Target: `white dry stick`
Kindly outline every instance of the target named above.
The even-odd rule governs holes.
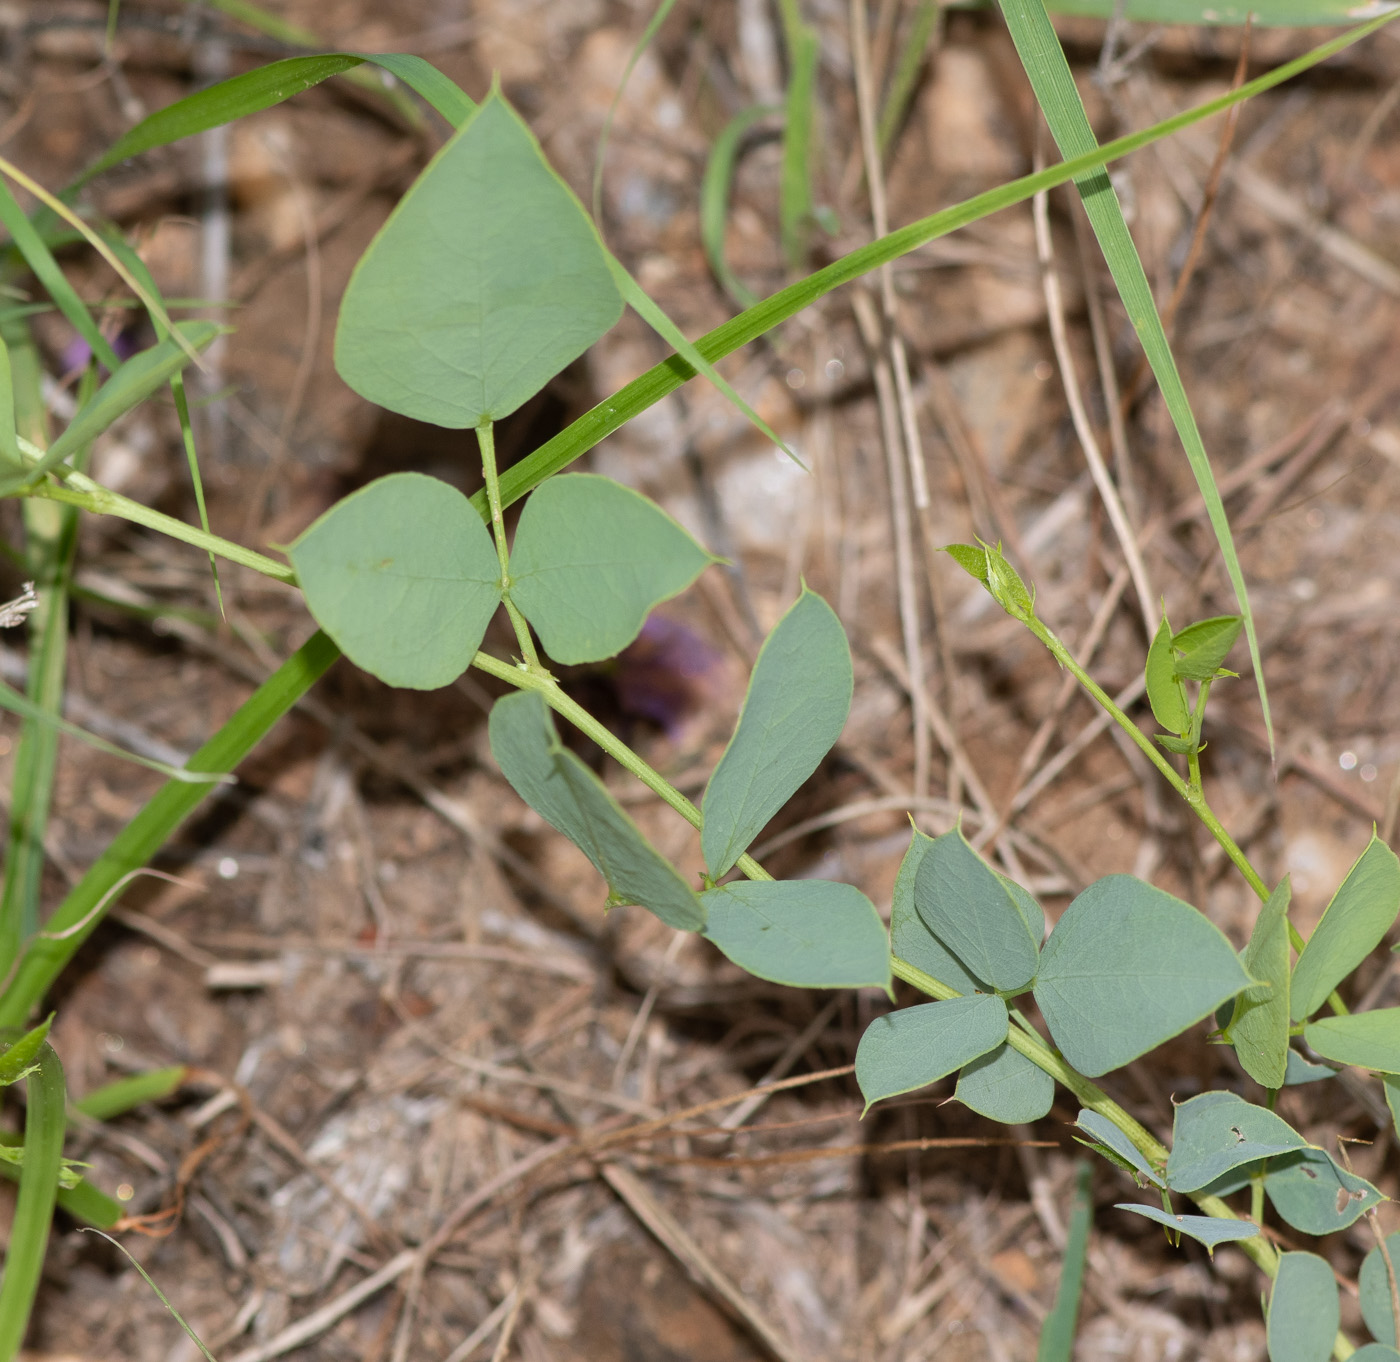
[[[39,602],[33,581],[24,583],[22,592],[20,596],[0,606],[0,628],[11,628],[22,624],[32,612],[38,608]]]

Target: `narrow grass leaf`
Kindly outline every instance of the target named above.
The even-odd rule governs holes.
[[[566,666],[612,657],[635,640],[648,614],[657,605],[685,590],[714,558],[655,503],[634,490],[603,476],[573,473],[552,478],[529,498],[520,516],[510,556],[510,597],[537,631],[547,654]]]
[[[1072,1362],[1074,1343],[1083,1288],[1089,1237],[1093,1214],[1092,1167],[1081,1160],[1076,1167],[1074,1203],[1070,1218],[1062,1262],[1061,1276],[1053,1307],[1043,1323],[1039,1338],[1036,1362]]]
[[[1326,1362],[1331,1356],[1340,1322],[1340,1297],[1331,1266],[1321,1257],[1307,1252],[1285,1252],[1280,1257],[1270,1297],[1267,1319],[1267,1345],[1270,1362]]]
[[[801,18],[796,0],[779,0],[788,60],[788,71],[779,190],[780,237],[784,255],[791,269],[799,269],[805,264],[809,231],[814,218],[812,187],[812,132],[815,113],[815,86],[820,47],[817,32]]]
[[[1243,622],[1239,616],[1230,615],[1212,618],[1190,624],[1172,637],[1171,647],[1174,657],[1174,672],[1181,679],[1201,682],[1212,679],[1225,660],[1238,637]]]
[[[1173,1191],[1194,1192],[1213,1182],[1235,1168],[1261,1159],[1308,1148],[1308,1142],[1279,1116],[1228,1091],[1208,1092],[1178,1105],[1174,1114],[1172,1149],[1166,1167],[1167,1184]]]
[[[0,334],[0,459],[13,466],[21,466],[23,462],[17,441],[16,411],[12,369],[9,351],[2,334]],[[0,329],[13,323],[0,321]]]
[[[930,930],[918,912],[915,903],[915,887],[919,869],[934,839],[915,829],[908,849],[899,869],[894,890],[891,918],[891,948],[894,954],[944,984],[963,994],[995,991],[986,981],[976,979],[947,947]]]
[[[7,1237],[4,1274],[0,1281],[0,1358],[14,1358],[23,1342],[46,1254],[46,1250],[63,1161],[62,1153],[66,1124],[66,1100],[62,1065],[51,1046],[44,1044],[37,1055],[35,1071],[27,1079],[27,1107],[24,1129],[24,1157],[19,1179],[19,1191]]]
[[[954,1096],[972,1110],[989,1119],[1006,1124],[1028,1124],[1045,1116],[1053,1105],[1054,1081],[1048,1074],[1008,1044],[1004,1043],[994,1050],[974,1060],[961,1070]]]
[[[760,978],[796,987],[831,988],[892,987],[888,936],[874,904],[855,887],[838,882],[802,879],[779,881],[740,881],[704,892],[700,897],[706,913],[705,936],[736,964]]]
[[[1320,1055],[1339,1064],[1355,1066],[1385,1073],[1400,1073],[1400,1008],[1394,1007],[1353,1014],[1330,1016],[1308,1024],[1304,1030],[1304,1038],[1309,1046]]]
[[[80,1221],[102,1228],[109,1228],[118,1223],[125,1213],[125,1207],[81,1177],[69,1187],[63,1183],[76,1175],[76,1170],[66,1159],[60,1173],[60,1182],[56,1199],[57,1207]],[[17,1184],[20,1174],[20,1165],[9,1161],[9,1155],[0,1153],[0,1177]],[[0,1147],[7,1149],[22,1149],[24,1136],[18,1132],[0,1131]]]
[[[1244,1220],[1171,1213],[1160,1207],[1133,1203],[1118,1203],[1115,1208],[1140,1215],[1166,1227],[1176,1233],[1183,1234],[1200,1242],[1211,1252],[1222,1243],[1235,1242],[1255,1237],[1261,1232],[1259,1226]]]
[[[1157,1187],[1165,1189],[1166,1184],[1161,1174],[1151,1166],[1139,1150],[1115,1124],[1099,1113],[1086,1109],[1080,1109],[1075,1124],[1131,1170]]]
[[[1251,5],[1240,0],[1224,0],[1219,5],[1207,0],[1128,0],[1120,6],[1113,0],[1055,0],[1050,7],[1056,13],[1087,15],[1107,19],[1118,16],[1131,22],[1142,23],[1221,26],[1242,26],[1251,20],[1255,25],[1281,27],[1336,26],[1354,21],[1360,10],[1355,0],[1265,0],[1261,5]],[[1367,6],[1366,12],[1383,9],[1389,13],[1391,6],[1382,0],[1381,4]]]
[[[119,885],[152,858],[180,824],[203,801],[212,785],[168,780],[107,847],[46,921],[46,934],[27,947],[11,980],[0,994],[0,1026],[22,1024],[82,944],[101,923]],[[186,763],[187,771],[223,774],[230,772],[340,655],[326,633],[318,631],[284,663]]]
[[[993,871],[972,849],[958,828],[936,839],[923,858],[915,883],[915,905],[926,926],[961,960],[970,973],[991,983],[998,991],[1009,992],[1025,987],[1036,974],[1039,943],[1044,934],[1044,919],[1039,905],[1024,889]]]
[[[725,247],[731,189],[743,141],[754,127],[782,110],[772,105],[752,105],[735,114],[720,132],[712,147],[701,183],[699,205],[701,238],[707,261],[717,282],[740,307],[750,308],[758,302],[757,296],[742,283],[729,265]]]
[[[51,1013],[44,1021],[7,1044],[4,1050],[0,1052],[0,1087],[12,1085],[28,1075],[33,1069],[40,1051],[46,1042],[54,1017]]]
[[[331,507],[298,538],[288,551],[312,615],[353,662],[390,685],[427,690],[447,685],[466,670],[500,601],[500,566],[491,537],[463,494],[443,481],[415,473],[399,473],[378,479]]]
[[[1341,1167],[1325,1150],[1306,1149],[1270,1162],[1264,1183],[1265,1191],[1276,1212],[1291,1227],[1303,1233],[1320,1236],[1346,1229],[1362,1215],[1387,1198],[1371,1183]]]
[[[1242,1066],[1249,1075],[1266,1088],[1276,1089],[1286,1085],[1289,1059],[1290,989],[1290,949],[1287,914],[1291,895],[1291,881],[1286,875],[1258,913],[1243,958],[1244,969],[1257,982],[1237,997],[1228,1032]]]
[[[1389,14],[1370,20],[1231,91],[1135,133],[1127,134],[1086,154],[1000,186],[902,227],[848,254],[778,292],[695,341],[695,350],[711,363],[763,335],[830,292],[938,238],[1075,178],[1229,109],[1308,70],[1367,37],[1394,18]],[[676,353],[602,401],[501,476],[502,503],[511,504],[639,414],[682,386],[698,372],[685,356]],[[473,499],[481,515],[486,516],[485,493],[479,491]]]
[[[1379,1243],[1366,1254],[1359,1272],[1359,1303],[1363,1319],[1372,1336],[1382,1343],[1398,1342],[1389,1271]],[[1386,1236],[1385,1245],[1393,1269],[1400,1274],[1400,1231]]]
[[[901,43],[894,73],[878,120],[877,143],[882,159],[886,156],[911,104],[930,41],[937,27],[940,7],[935,0],[917,0],[914,13]]]
[[[103,1121],[110,1120],[140,1105],[169,1096],[175,1092],[189,1079],[191,1071],[189,1065],[179,1064],[138,1073],[99,1087],[74,1104],[74,1110],[94,1120]]]
[[[1095,1077],[1129,1062],[1207,1016],[1252,983],[1221,930],[1188,904],[1130,875],[1111,875],[1092,884],[1067,907],[1042,951],[1033,993],[1056,1043],[1071,1065],[1087,1076]]]
[[[904,1008],[877,1018],[868,1026],[858,1046],[855,1063],[856,1078],[866,1102],[866,1112],[875,1101],[919,1089],[944,1077],[1005,1042],[1009,1021],[1005,1002],[995,995],[976,995]]]
[[[342,302],[335,338],[335,366],[346,383],[367,400],[406,416],[450,428],[474,427],[509,415],[614,325],[623,312],[607,253],[581,204],[549,165],[528,127],[495,89],[425,168],[368,247],[352,274]]]
[[[1148,652],[1145,672],[1146,688],[1150,706],[1157,723],[1171,734],[1184,736],[1189,730],[1191,717],[1184,690],[1177,676],[1172,653],[1172,632],[1165,613]]]
[[[853,690],[853,672],[848,643],[839,619],[823,599],[804,587],[801,595],[766,638],[754,666],[736,730],[709,781],[702,803],[702,850],[712,880],[722,878],[771,819],[811,775],[837,741],[848,716]]]
[[[1350,869],[1301,952],[1293,972],[1291,1017],[1294,1022],[1302,1021],[1323,1006],[1331,992],[1378,946],[1400,911],[1400,859],[1374,832],[1370,842]]]
[[[649,843],[595,775],[560,742],[544,701],[534,692],[519,691],[496,700],[488,720],[492,754],[509,783],[531,808],[579,847],[607,882],[611,902],[641,905],[673,928],[701,931],[707,922],[703,902],[672,866]]]
[[[1222,500],[1145,273],[1108,174],[1103,168],[1075,178],[1084,206],[1129,317],[1142,344],[1196,479],[1244,620],[1266,732],[1273,749],[1273,728],[1256,632],[1246,585]],[[1097,144],[1063,51],[1042,0],[998,0],[1038,102],[1062,155],[1068,159],[1093,151]]]

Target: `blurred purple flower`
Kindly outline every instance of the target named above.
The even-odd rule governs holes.
[[[618,656],[613,683],[620,709],[628,716],[649,721],[662,728],[670,738],[676,738],[684,721],[704,701],[705,682],[721,662],[721,654],[685,625],[655,613],[648,618],[636,640]]]
[[[61,352],[60,361],[62,373],[68,374],[86,367],[92,357],[91,348],[83,337],[75,333]],[[113,350],[123,362],[138,352],[139,347],[135,331],[123,330],[111,342]]]

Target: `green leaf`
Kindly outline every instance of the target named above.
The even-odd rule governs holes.
[[[103,1121],[110,1120],[142,1104],[169,1096],[180,1088],[191,1076],[191,1066],[180,1064],[142,1072],[112,1082],[95,1089],[73,1105],[75,1110],[94,1120]]]
[[[1269,1163],[1264,1185],[1270,1201],[1281,1218],[1296,1230],[1313,1235],[1324,1235],[1344,1229],[1385,1198],[1372,1184],[1341,1167],[1322,1149],[1308,1148]]]
[[[1044,933],[1044,917],[1038,904],[1023,888],[992,870],[973,850],[958,829],[937,838],[922,859],[915,883],[915,905],[926,926],[962,961],[970,973],[988,981],[999,991],[1010,992],[1024,988],[1036,974],[1039,943]]]
[[[699,932],[706,924],[705,906],[674,868],[649,843],[591,770],[560,742],[544,701],[534,692],[519,691],[498,699],[492,708],[488,726],[492,753],[506,778],[526,803],[579,847],[605,879],[613,902],[639,904],[672,927]]]
[[[1288,1052],[1284,1086],[1296,1086],[1335,1077],[1338,1071],[1335,1067],[1311,1062],[1291,1048]]]
[[[915,889],[918,871],[934,839],[915,829],[909,847],[898,871],[893,897],[890,934],[893,953],[922,971],[962,994],[995,991],[987,982],[973,977],[965,967],[931,931],[918,913],[915,904]]]
[[[940,551],[948,554],[971,576],[985,587],[989,584],[986,547],[981,545],[951,544],[943,547]]]
[[[491,537],[466,497],[445,482],[416,473],[399,473],[380,478],[331,507],[298,538],[288,551],[311,613],[351,661],[390,685],[429,690],[449,684],[467,668],[500,601],[500,566]]]
[[[1181,441],[1199,489],[1243,617],[1265,728],[1273,749],[1273,729],[1256,630],[1245,581],[1222,499],[1148,280],[1106,169],[1075,176],[1075,185],[1127,313],[1140,340]],[[1007,25],[1038,102],[1062,155],[1068,159],[1093,151],[1097,143],[1062,48],[1042,0],[999,0]]]
[[[1082,1293],[1089,1237],[1093,1214],[1092,1168],[1082,1159],[1076,1169],[1074,1204],[1070,1219],[1063,1258],[1062,1272],[1053,1308],[1046,1317],[1040,1334],[1036,1362],[1072,1362],[1074,1341]]]
[[[1291,1018],[1296,1023],[1317,1012],[1340,982],[1377,947],[1400,911],[1400,858],[1375,834],[1348,872],[1300,954],[1293,972]]]
[[[734,273],[727,260],[725,242],[731,189],[741,146],[749,131],[764,119],[781,112],[776,106],[752,105],[740,111],[723,128],[712,146],[700,187],[700,220],[701,238],[707,261],[717,281],[729,296],[741,307],[752,307],[759,300]]]
[[[1379,1244],[1368,1252],[1361,1266],[1359,1276],[1359,1300],[1361,1312],[1367,1328],[1374,1338],[1383,1342],[1396,1339],[1397,1332],[1390,1286],[1390,1275]],[[1386,1236],[1385,1245],[1394,1271],[1400,1275],[1400,1231]]]
[[[812,170],[812,130],[815,102],[815,86],[820,47],[817,31],[802,20],[795,0],[780,0],[787,56],[788,78],[786,94],[782,160],[779,181],[780,234],[785,258],[791,269],[800,270],[806,261],[808,236],[814,214],[811,184]]]
[[[734,963],[760,978],[797,987],[834,988],[891,987],[889,943],[884,925],[871,901],[855,887],[838,882],[805,879],[781,881],[740,881],[707,891],[699,896],[706,913],[704,935]]]
[[[528,127],[495,89],[431,161],[374,238],[353,273],[342,302],[335,342],[335,363],[342,378],[366,399],[410,417],[450,428],[474,427],[512,413],[617,322],[623,308],[602,243],[582,207],[548,164]]]
[[[1118,1203],[1115,1208],[1141,1215],[1160,1224],[1177,1233],[1184,1234],[1202,1243],[1210,1253],[1220,1243],[1235,1242],[1257,1236],[1260,1232],[1259,1226],[1246,1221],[1233,1219],[1175,1214],[1154,1206],[1131,1203]]]
[[[954,1096],[972,1110],[990,1119],[1007,1124],[1027,1124],[1045,1117],[1053,1104],[1054,1082],[1049,1075],[1006,1042],[994,1050],[976,1059],[962,1069]]]
[[[1172,633],[1165,613],[1148,652],[1145,671],[1147,695],[1154,717],[1159,725],[1173,735],[1185,736],[1189,732],[1191,717],[1183,687],[1177,678],[1171,649]]]
[[[80,409],[37,464],[0,486],[0,493],[22,484],[31,483],[84,448],[120,418],[164,386],[190,362],[186,349],[175,338],[168,338],[143,351],[121,365]],[[188,346],[200,350],[229,329],[208,321],[186,321],[176,327]]]
[[[1171,641],[1175,675],[1182,680],[1206,681],[1214,678],[1239,635],[1243,622],[1240,616],[1228,615],[1193,623],[1174,635]]]
[[[1357,1014],[1330,1016],[1308,1024],[1304,1030],[1304,1038],[1309,1046],[1320,1055],[1342,1065],[1352,1065],[1385,1073],[1400,1073],[1400,1008],[1385,1008]]]
[[[1340,1297],[1331,1267],[1323,1258],[1307,1252],[1284,1252],[1279,1259],[1277,1274],[1271,1291],[1267,1320],[1267,1345],[1270,1362],[1329,1362],[1340,1323]]]
[[[530,497],[521,514],[510,556],[511,598],[538,632],[547,655],[563,664],[593,662],[615,655],[635,639],[652,607],[686,589],[713,559],[690,535],[654,503],[637,492],[607,478],[587,473],[554,477]]]
[[[1277,1089],[1286,1083],[1289,1059],[1289,1019],[1290,951],[1287,914],[1291,892],[1290,879],[1286,876],[1259,911],[1243,959],[1244,969],[1257,983],[1237,997],[1229,1034],[1242,1066],[1249,1075],[1266,1088]]]
[[[1400,1132],[1400,1076],[1389,1074],[1381,1074],[1384,1093],[1393,1124],[1396,1130]]]
[[[44,1021],[10,1043],[0,1053],[0,1087],[9,1086],[21,1080],[34,1071],[38,1056],[47,1039],[55,1015],[50,1014]]]
[[[1086,1109],[1080,1109],[1075,1124],[1090,1136],[1110,1159],[1143,1177],[1157,1187],[1165,1189],[1166,1184],[1161,1174],[1149,1164],[1141,1152],[1115,1124],[1102,1114]]]
[[[1023,622],[1028,622],[1034,618],[1034,592],[1026,586],[1024,581],[1005,557],[999,543],[994,547],[986,546],[987,590],[1006,613]]]
[[[804,587],[801,595],[769,634],[756,660],[736,730],[709,781],[702,803],[702,850],[712,880],[724,875],[770,820],[812,774],[839,737],[849,712],[853,689],[853,674],[848,643],[839,620],[823,599]]]
[[[1067,907],[1042,951],[1034,993],[1055,1042],[1071,1065],[1092,1078],[1129,1062],[1212,1013],[1217,1006],[1252,983],[1224,934],[1190,905],[1129,875],[1112,875],[1089,886]]]
[[[1400,1352],[1394,1348],[1380,1343],[1372,1342],[1364,1345],[1351,1355],[1350,1362],[1400,1362]]]
[[[1195,1097],[1175,1107],[1173,1141],[1166,1168],[1168,1186],[1174,1191],[1191,1192],[1201,1189],[1236,1168],[1266,1158],[1308,1148],[1308,1142],[1277,1115],[1228,1091],[1214,1091]]]
[[[1055,13],[1088,15],[1107,19],[1119,14],[1128,21],[1140,23],[1240,26],[1251,20],[1262,26],[1290,27],[1342,25],[1352,21],[1359,12],[1354,0],[1268,0],[1258,9],[1228,0],[1218,5],[1204,0],[1129,0],[1120,8],[1110,0],[1055,0],[1049,7]]]
[[[16,408],[13,377],[9,351],[4,339],[0,335],[0,460],[16,468],[21,467],[23,463],[17,440]]]
[[[1155,741],[1166,750],[1178,755],[1185,755],[1190,753],[1196,745],[1189,739],[1165,734],[1156,734]]]
[[[836,289],[936,239],[1108,163],[1267,91],[1354,45],[1390,20],[1386,15],[1360,25],[1228,93],[1060,164],[1001,186],[902,227],[854,251],[785,288],[695,341],[695,350],[711,363],[761,336]],[[501,476],[502,502],[508,506],[693,377],[697,371],[682,355],[671,355],[594,407]],[[484,516],[486,501],[483,491],[475,499]]]
[[[1010,1021],[1004,1001],[995,995],[976,995],[909,1007],[878,1017],[868,1026],[858,1046],[855,1064],[857,1080],[866,1101],[866,1112],[874,1102],[925,1087],[1000,1045],[1006,1038]]]

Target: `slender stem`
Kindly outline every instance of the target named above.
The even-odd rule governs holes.
[[[1210,679],[1200,683],[1196,704],[1191,718],[1190,731],[1190,745],[1188,751],[1188,763],[1190,786],[1203,796],[1203,783],[1200,764],[1200,751],[1206,705],[1211,684]]]
[[[493,423],[487,419],[476,428],[490,515],[490,523],[501,573],[500,582],[503,603],[516,634],[524,661],[531,670],[548,674],[541,665],[527,622],[510,597],[509,552],[505,530],[494,444]]]

